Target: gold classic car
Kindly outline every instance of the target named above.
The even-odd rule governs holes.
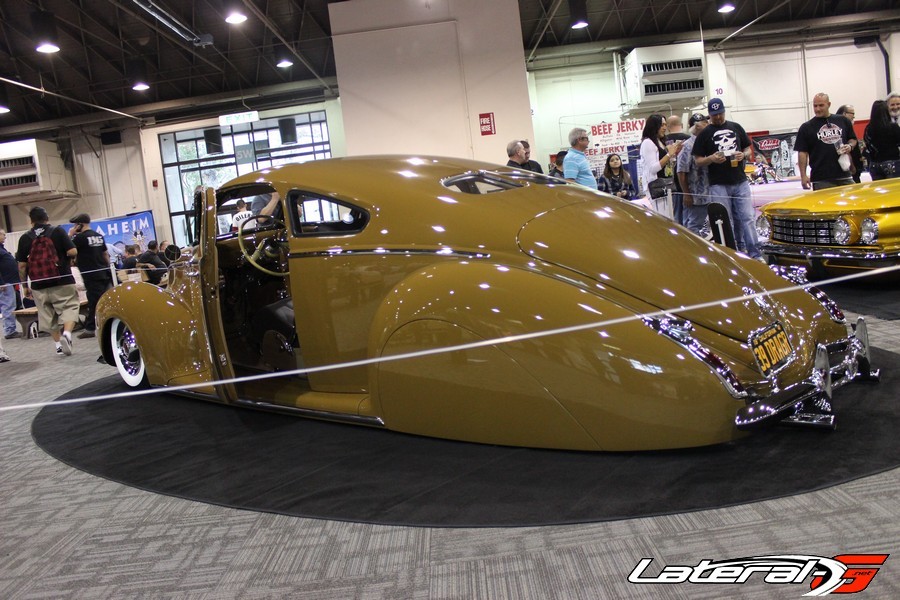
[[[889,179],[874,182],[857,184],[804,193],[762,206],[756,225],[763,251],[771,264],[802,266],[807,268],[811,277],[818,278],[830,275],[841,275],[857,271],[900,265],[900,179]]]
[[[460,158],[380,156],[336,159],[287,165],[248,174],[195,196],[195,241],[170,268],[166,288],[136,281],[120,285],[103,296],[97,309],[98,335],[104,356],[130,386],[193,386],[177,391],[226,404],[278,411],[429,436],[494,444],[581,450],[657,449],[709,445],[733,440],[754,427],[784,419],[822,427],[832,427],[831,389],[869,372],[864,321],[851,336],[841,311],[816,288],[800,289],[765,265],[711,244],[642,207],[564,181]],[[253,207],[255,218],[236,217],[238,199]],[[781,270],[799,282],[797,272]]]

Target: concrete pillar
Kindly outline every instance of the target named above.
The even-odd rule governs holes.
[[[506,144],[513,139],[534,139],[517,0],[352,0],[329,4],[330,17],[348,155],[401,153],[464,157],[506,164]]]

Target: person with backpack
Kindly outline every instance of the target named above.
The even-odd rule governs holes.
[[[72,330],[79,317],[80,303],[70,264],[77,254],[75,245],[64,230],[49,223],[49,216],[43,207],[34,207],[28,212],[33,228],[20,238],[16,255],[25,297],[33,297],[38,310],[38,322],[40,329],[49,333],[55,341],[57,354],[72,355]]]

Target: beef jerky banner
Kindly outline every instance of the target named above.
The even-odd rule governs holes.
[[[794,163],[792,159],[797,132],[777,134],[769,134],[751,137],[755,162],[764,161],[774,169],[779,177],[784,178],[796,175]]]

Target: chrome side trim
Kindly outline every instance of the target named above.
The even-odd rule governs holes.
[[[670,316],[660,318],[646,318],[642,319],[645,324],[658,333],[667,337],[686,350],[692,355],[707,365],[720,381],[732,397],[739,399],[749,398],[749,394],[735,374],[722,359],[708,348],[702,345],[692,337],[693,325],[689,321]]]
[[[293,407],[288,407],[267,402],[239,399],[234,403],[238,406],[288,414],[324,420],[379,427],[384,427],[384,421],[379,417],[374,417],[318,410]]]
[[[490,258],[491,254],[487,253],[460,251],[456,251],[449,248],[435,249],[386,249],[382,248],[362,249],[349,249],[336,248],[324,251],[300,252],[292,252],[288,254],[288,258],[306,258],[340,256],[349,255],[389,255],[393,254],[406,255],[433,255],[472,259],[483,259]]]

